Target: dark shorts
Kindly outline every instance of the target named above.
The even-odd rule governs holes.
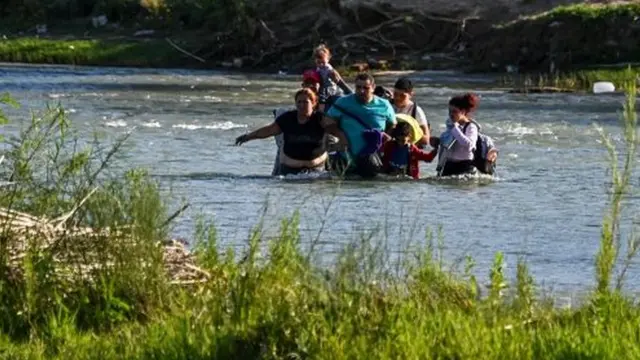
[[[329,153],[329,158],[326,164],[326,170],[331,172],[336,175],[350,175],[353,171],[353,166],[350,166],[349,162],[342,153],[339,152]]]
[[[351,161],[347,159],[345,154],[337,152],[329,155],[329,159],[327,162],[327,170],[338,176],[349,176],[356,175],[365,178],[374,178],[377,174],[382,173],[382,157],[377,153],[370,155],[356,158]]]
[[[466,160],[464,161],[447,161],[444,165],[440,176],[447,176],[467,174],[476,174],[477,170],[472,160]]]
[[[325,171],[325,166],[324,164],[317,167],[311,168],[306,167],[300,168],[289,167],[289,166],[282,164],[280,164],[279,173],[278,175],[283,175],[283,176],[291,174],[295,175],[300,174],[317,173]]]

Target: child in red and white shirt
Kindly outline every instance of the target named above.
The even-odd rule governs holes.
[[[393,139],[386,142],[383,147],[383,167],[385,173],[393,175],[399,175],[403,174],[408,175],[415,179],[419,179],[419,161],[431,162],[437,156],[437,148],[429,152],[425,152],[410,142],[411,138],[411,126],[405,122],[398,122],[392,133]]]

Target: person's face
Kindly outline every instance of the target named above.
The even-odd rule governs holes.
[[[408,145],[410,142],[410,136],[406,135],[402,135],[395,138],[396,142],[400,145]]]
[[[297,111],[301,114],[306,116],[310,116],[313,112],[315,104],[311,98],[306,94],[300,94],[296,99],[296,105]]]
[[[319,51],[321,52],[316,53],[315,57],[315,61],[317,66],[324,66],[328,64],[329,62],[329,57],[327,53],[323,51]]]
[[[369,80],[355,80],[355,92],[360,101],[364,103],[368,103],[372,100],[374,95],[373,93],[375,88],[375,84]]]
[[[397,89],[394,88],[393,99],[394,104],[397,106],[402,106],[406,104],[411,98],[412,95],[411,92]]]
[[[452,121],[457,122],[462,118],[465,116],[465,112],[462,110],[454,106],[449,106],[449,116]]]

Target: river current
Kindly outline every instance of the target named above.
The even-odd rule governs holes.
[[[112,136],[132,131],[123,166],[147,168],[171,196],[175,208],[183,198],[192,205],[176,222],[175,235],[191,239],[198,214],[215,221],[222,245],[243,246],[252,228],[263,218],[266,234],[276,234],[282,218],[300,210],[302,245],[318,240],[318,250],[329,255],[368,232],[374,241],[382,240],[391,254],[401,252],[409,241],[424,241],[426,228],[441,229],[446,257],[454,261],[469,253],[476,261],[479,276],[487,277],[495,251],[504,251],[508,273],[513,274],[518,257],[525,257],[536,280],[544,286],[565,291],[585,290],[593,285],[594,265],[609,180],[605,149],[593,123],[598,124],[620,141],[620,114],[624,97],[620,94],[510,94],[499,88],[490,76],[469,76],[453,72],[423,72],[410,75],[418,85],[416,99],[424,109],[435,133],[443,130],[449,96],[472,90],[482,97],[476,117],[485,132],[494,138],[500,149],[498,176],[494,181],[442,182],[428,177],[435,174],[435,163],[421,165],[422,181],[337,182],[324,180],[271,178],[270,174],[276,149],[273,139],[252,141],[240,147],[233,147],[234,137],[271,121],[272,108],[293,106],[293,94],[299,84],[299,77],[273,74],[251,75],[201,71],[32,66],[0,66],[0,92],[10,92],[24,107],[3,132],[15,133],[27,118],[26,109],[41,109],[48,103],[60,103],[68,110],[71,121],[88,136],[95,130]],[[632,198],[623,226],[627,234],[638,202]],[[636,290],[640,285],[639,272],[631,268],[628,284]],[[391,86],[397,75],[378,76],[377,83]]]

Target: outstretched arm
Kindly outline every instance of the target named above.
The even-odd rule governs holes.
[[[336,70],[331,71],[331,76],[333,80],[343,91],[346,95],[354,93],[353,92],[353,91]]]
[[[437,149],[435,149],[429,152],[426,152],[416,147],[412,148],[412,155],[419,160],[421,160],[427,162],[431,162],[436,157],[437,153]]]
[[[247,134],[242,135],[236,138],[235,144],[240,145],[246,142],[257,139],[262,139],[277,135],[281,133],[281,129],[276,122],[270,124],[253,131]]]
[[[392,134],[396,124],[395,122],[391,123],[392,122],[388,122],[385,127],[385,131],[382,134],[384,143],[385,142],[390,141],[393,139]]]

